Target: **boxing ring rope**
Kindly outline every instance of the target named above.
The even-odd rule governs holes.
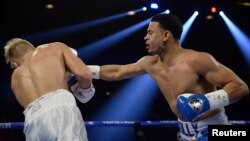
[[[84,121],[85,126],[88,127],[101,127],[105,126],[120,127],[135,127],[136,124],[138,124],[143,127],[149,126],[152,127],[177,127],[178,125],[178,121],[173,120],[171,121]],[[23,129],[24,127],[24,123],[22,122],[3,122],[5,123],[0,123],[0,130],[11,129]],[[250,121],[238,120],[230,120],[229,123],[233,125],[250,125]]]

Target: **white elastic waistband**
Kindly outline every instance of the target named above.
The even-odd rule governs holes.
[[[25,117],[25,122],[29,122],[30,121],[37,116],[50,109],[58,105],[66,104],[69,105],[71,104],[76,105],[76,102],[74,96],[67,90],[62,89],[58,89],[58,90],[48,93],[40,97],[28,105],[25,109],[23,113],[24,113]]]

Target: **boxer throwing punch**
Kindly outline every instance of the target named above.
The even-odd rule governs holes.
[[[147,73],[155,80],[173,112],[178,118],[180,130],[177,135],[178,139],[187,141],[192,140],[207,140],[207,125],[212,124],[228,124],[228,120],[224,110],[224,107],[239,100],[250,93],[246,84],[231,70],[217,61],[213,56],[207,53],[182,48],[179,41],[183,28],[179,18],[170,14],[161,14],[153,17],[148,27],[146,36],[144,37],[146,44],[146,48],[151,55],[143,57],[135,63],[124,65],[102,65],[104,66],[91,65],[87,66],[92,70],[93,78],[111,81],[124,79]]]
[[[56,140],[61,141],[87,141],[88,139],[82,116],[76,104],[74,96],[82,102],[88,102],[95,92],[92,83],[92,76],[91,72],[85,64],[77,57],[75,52],[66,45],[58,42],[41,45],[35,48],[31,43],[23,39],[15,38],[7,42],[6,46],[4,47],[5,53],[4,55],[7,63],[14,69],[11,79],[11,88],[21,106],[25,109],[24,111],[25,119],[23,131],[27,141],[52,141]],[[74,75],[77,81],[70,87],[73,94],[68,90],[67,77],[68,72]]]

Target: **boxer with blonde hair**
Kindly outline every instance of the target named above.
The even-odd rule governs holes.
[[[14,70],[11,77],[11,88],[17,100],[24,109],[25,120],[24,125],[24,133],[27,141],[56,141],[54,140],[63,141],[88,141],[86,129],[83,123],[83,119],[80,111],[76,104],[74,95],[83,102],[87,102],[90,100],[89,96],[94,94],[95,91],[92,82],[92,76],[91,72],[82,60],[76,56],[76,52],[63,43],[57,42],[39,45],[38,47],[34,47],[31,43],[26,40],[19,38],[15,38],[8,41],[4,48],[5,54],[4,54],[6,61]],[[76,83],[69,89],[67,76],[68,73],[73,74],[76,79]]]

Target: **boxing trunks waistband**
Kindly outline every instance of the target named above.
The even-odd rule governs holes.
[[[48,93],[40,97],[34,101],[29,104],[25,109],[23,113],[25,116],[25,121],[26,123],[31,121],[36,117],[53,108],[64,104],[69,105],[76,105],[76,102],[74,96],[67,90],[62,89],[58,89],[58,90],[51,92]]]
[[[217,124],[215,125],[224,124],[229,124],[227,117],[225,114],[225,110],[223,106],[223,110],[219,113],[212,117],[201,121],[195,122],[184,122],[179,119],[178,120],[179,127],[180,129],[180,133],[182,133],[184,135],[189,136],[193,136],[202,131],[202,130],[207,128],[209,124],[210,125],[214,125]]]

